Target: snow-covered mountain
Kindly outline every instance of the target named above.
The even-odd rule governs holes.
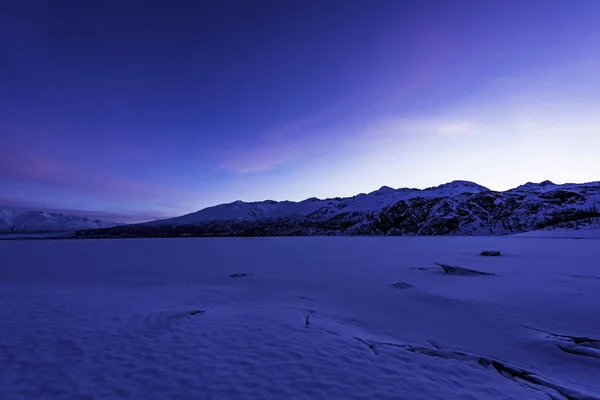
[[[119,224],[97,220],[93,220],[78,216],[38,211],[25,211],[5,209],[0,209],[0,233],[29,233],[72,232],[87,229],[97,229],[113,227]]]
[[[322,200],[311,198],[300,202],[282,201],[245,202],[239,201],[208,208],[176,218],[103,230],[80,232],[84,236],[132,237],[149,236],[153,237],[190,236],[290,236],[313,235],[492,235],[525,232],[552,226],[565,226],[573,228],[585,225],[600,214],[600,182],[558,185],[551,182],[529,183],[504,192],[493,191],[472,182],[456,181],[423,190],[406,188],[394,189],[385,186],[373,192],[348,198],[334,198]]]
[[[323,218],[327,218],[348,212],[371,213],[380,211],[400,201],[418,197],[433,198],[448,196],[454,196],[464,193],[479,193],[489,191],[489,189],[471,182],[461,181],[454,181],[443,185],[422,190],[405,188],[395,189],[385,186],[368,194],[362,193],[350,198],[334,198],[321,200],[316,198],[310,198],[299,202],[285,201],[279,202],[270,200],[258,202],[248,202],[238,201],[206,208],[196,212],[179,217],[151,222],[152,225],[183,225],[215,220],[244,221],[254,221],[268,218],[301,217],[309,216]]]

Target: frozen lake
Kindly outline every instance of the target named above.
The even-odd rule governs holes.
[[[500,237],[307,237],[301,238],[0,241],[0,399],[575,399],[600,399],[600,278],[600,240],[544,239]],[[447,275],[434,261],[493,274],[489,275]],[[502,250],[502,257],[480,257],[481,250]]]

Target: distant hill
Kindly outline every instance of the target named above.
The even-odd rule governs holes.
[[[42,233],[65,232],[73,232],[86,229],[96,229],[113,227],[119,224],[97,220],[92,220],[87,218],[71,215],[38,211],[25,211],[6,209],[0,209],[0,233]]]
[[[475,183],[464,181],[454,181],[439,186],[421,190],[404,188],[398,189],[383,187],[376,191],[347,198],[335,198],[322,200],[313,198],[298,202],[285,201],[281,202],[268,201],[246,203],[241,201],[210,207],[184,216],[141,224],[81,232],[80,236],[137,237],[205,236],[293,236],[316,235],[493,235],[526,232],[568,222],[574,227],[585,224],[593,218],[600,216],[600,182],[558,185],[548,181],[537,183],[528,183],[504,192],[492,191]]]

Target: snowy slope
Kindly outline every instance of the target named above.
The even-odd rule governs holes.
[[[400,202],[381,213],[371,226],[375,233],[396,234],[423,234],[427,235],[448,234],[504,234],[528,231],[571,221],[573,228],[580,224],[585,224],[587,219],[600,215],[600,182],[558,185],[547,182],[540,184],[529,184],[504,192],[482,192],[475,194],[464,194],[436,199],[413,199],[406,202]]]
[[[600,239],[600,218],[592,218],[584,224],[575,225],[570,223],[564,223],[542,229],[512,235],[515,237],[532,238],[565,238],[588,239]]]
[[[513,235],[514,237],[529,238],[549,238],[594,239],[600,239],[600,227],[593,228],[590,227],[584,228],[573,229],[567,228],[547,229],[530,231]]]
[[[92,220],[87,218],[70,215],[37,211],[25,211],[4,209],[0,209],[0,233],[31,233],[54,232],[72,232],[84,229],[97,229],[117,226],[119,224],[96,220]]]
[[[0,396],[2,400],[41,399],[215,399],[450,400],[475,399],[534,400],[600,400],[600,297],[599,242],[594,240],[556,240],[503,237],[441,237],[345,238],[314,238],[36,241],[0,242]],[[441,262],[495,274],[486,276],[445,275],[433,262]],[[479,252],[486,249],[503,251],[501,257],[480,257]]]

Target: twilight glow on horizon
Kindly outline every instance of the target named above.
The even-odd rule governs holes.
[[[5,60],[0,64],[0,208],[36,209],[69,213],[116,221],[135,222],[184,214],[212,205],[231,201],[286,200],[350,196],[384,186],[425,188],[458,179],[473,181],[495,190],[505,190],[530,181],[583,182],[600,180],[600,4],[595,0],[556,1],[552,0],[442,0],[164,1],[58,1],[26,0],[0,5],[0,45]]]

